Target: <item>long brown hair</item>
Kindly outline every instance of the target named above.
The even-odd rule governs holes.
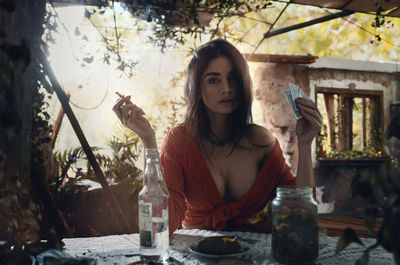
[[[241,54],[232,44],[225,40],[221,39],[217,39],[209,42],[201,46],[195,53],[188,66],[185,87],[185,96],[187,107],[185,122],[194,135],[201,143],[204,139],[209,141],[215,145],[223,145],[229,143],[233,143],[233,147],[232,152],[236,147],[240,147],[240,141],[243,136],[248,136],[249,129],[253,122],[251,113],[252,99],[251,80],[247,63]],[[211,130],[209,117],[208,117],[204,103],[201,96],[201,78],[210,62],[214,59],[222,56],[232,61],[234,69],[237,85],[237,95],[238,105],[230,117],[231,121],[228,130],[226,139],[222,140],[217,138],[215,134]]]

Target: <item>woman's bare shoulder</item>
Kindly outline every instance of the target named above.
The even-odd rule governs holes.
[[[255,124],[251,127],[251,133],[252,143],[258,146],[264,147],[268,149],[268,150],[272,150],[274,146],[276,139],[275,141],[275,136],[266,128],[262,126]]]

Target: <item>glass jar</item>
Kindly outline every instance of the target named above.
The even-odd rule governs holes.
[[[313,189],[309,187],[283,186],[277,188],[277,195],[272,202],[272,215],[273,219],[272,230],[272,249],[273,257],[279,262],[285,264],[312,264],[318,256],[318,215],[317,204],[313,197]]]

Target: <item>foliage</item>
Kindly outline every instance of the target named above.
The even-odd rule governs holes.
[[[221,34],[218,23],[213,27],[208,27],[208,21],[214,16],[219,21],[231,17],[241,17],[248,13],[265,9],[271,4],[267,1],[253,0],[247,1],[229,0],[207,1],[163,1],[160,9],[156,4],[152,4],[147,1],[136,1],[135,5],[128,1],[120,1],[127,4],[130,13],[148,21],[153,23],[152,32],[148,39],[164,51],[169,45],[184,44],[190,38],[196,39],[209,34],[217,36]]]
[[[0,228],[1,226],[0,234],[1,238],[6,240],[8,244],[15,245],[20,247],[27,242],[30,241],[38,240],[39,236],[38,232],[39,230],[39,226],[37,218],[41,219],[37,205],[31,201],[31,197],[27,188],[22,186],[21,183],[16,176],[11,178],[7,178],[1,174],[0,179],[0,212],[2,213],[0,217]]]
[[[371,144],[371,135],[367,135],[367,140],[365,148],[359,141],[363,139],[357,139],[357,135],[356,131],[362,131],[362,122],[355,117],[352,124],[353,128],[352,143],[353,148],[350,150],[338,150],[335,143],[338,139],[338,131],[343,130],[339,125],[339,121],[337,112],[329,118],[333,121],[333,126],[334,128],[332,138],[336,141],[332,141],[329,136],[327,123],[328,118],[323,111],[323,123],[320,131],[316,138],[316,156],[320,159],[327,159],[338,160],[342,159],[347,160],[370,159],[378,159],[383,157],[382,152],[383,149],[381,141],[375,142],[373,147]],[[361,114],[361,105],[354,101],[353,108],[353,115],[356,116]],[[318,106],[320,109],[324,109],[323,100],[317,100]],[[380,127],[376,133],[378,139],[381,139],[382,130]],[[370,134],[370,125],[368,120],[366,132]],[[363,149],[355,149],[360,147]]]
[[[96,159],[99,163],[109,183],[118,183],[128,178],[136,179],[143,173],[137,166],[137,160],[142,156],[141,142],[139,137],[130,130],[120,125],[117,129],[116,135],[111,137],[106,144],[111,149],[111,155],[106,155],[99,152],[102,150],[97,147],[91,147],[95,154]],[[54,192],[61,192],[66,189],[70,190],[79,189],[80,181],[85,179],[98,181],[81,147],[53,153],[55,159],[62,169],[61,175],[53,179],[49,180],[49,184],[53,189]],[[184,103],[182,97],[178,100],[168,100],[159,105],[167,105],[171,107],[171,113],[166,116],[160,111],[160,116],[153,116],[149,117],[153,124],[166,123],[160,128],[163,129],[162,134],[166,134],[168,130],[178,123],[182,121],[183,115],[182,111]],[[86,171],[83,170],[82,162],[86,162]]]
[[[108,145],[112,151],[112,156],[105,155],[98,152],[100,149],[96,147],[92,147],[92,150],[95,151],[95,155],[96,159],[103,170],[105,176],[109,183],[118,183],[128,178],[137,179],[142,171],[135,166],[140,154],[139,141],[137,136],[131,132],[120,137],[114,136],[109,140]],[[78,190],[85,190],[80,182],[85,179],[97,182],[97,178],[87,160],[86,156],[83,151],[82,147],[78,147],[70,150],[66,150],[62,152],[55,152],[54,156],[62,168],[62,172],[61,176],[50,181],[49,185],[53,187],[54,192],[62,193],[63,192]],[[86,162],[86,173],[79,164],[79,162]],[[68,176],[68,171],[74,175]]]
[[[371,159],[382,158],[382,151],[376,149],[376,148],[372,147],[368,147],[361,150],[355,150],[339,151],[333,150],[324,154],[323,156],[319,156],[319,158],[324,157],[324,158],[333,159],[343,159],[347,160],[366,159]]]
[[[49,249],[62,249],[62,243],[55,231],[51,229],[42,233],[47,228],[41,227],[43,218],[41,205],[38,203],[30,186],[23,185],[17,176],[9,177],[0,175],[0,211],[2,214],[0,217],[0,238],[5,241],[0,241],[0,263],[8,265],[15,264],[32,264],[31,256],[33,257]],[[48,124],[48,115],[45,110],[47,108],[43,102],[44,94],[39,91],[39,86],[33,90],[32,108],[33,106],[32,119],[32,168],[40,167],[43,171],[47,164],[46,155],[48,148],[50,127]]]
[[[3,157],[0,157],[0,210],[1,214],[0,219],[0,264],[27,264],[28,260],[32,264],[32,262],[28,255],[34,253],[34,246],[38,244],[41,236],[40,225],[43,219],[41,206],[38,203],[34,195],[34,191],[30,185],[29,172],[24,176],[17,174],[7,175],[1,170],[4,168],[1,164]],[[32,65],[31,60],[32,53],[28,46],[27,40],[23,39],[19,45],[9,44],[4,40],[0,46],[1,53],[0,72],[0,125],[1,131],[0,136],[5,137],[5,141],[12,139],[21,131],[22,125],[22,117],[18,116],[17,104],[15,82],[14,78],[18,72],[24,73],[29,66]],[[32,165],[41,159],[39,154],[43,143],[48,142],[45,133],[48,128],[45,124],[46,114],[42,108],[42,99],[43,95],[39,93],[39,84],[33,76],[32,86],[32,146],[27,148],[28,151],[32,150]],[[0,7],[10,12],[14,12],[15,8],[15,1],[2,1]],[[6,37],[3,31],[1,38]]]
[[[24,40],[18,45],[12,45],[5,43],[0,44],[0,54],[3,58],[0,62],[0,99],[2,103],[0,106],[0,125],[4,132],[4,136],[10,139],[21,129],[21,118],[18,114],[16,107],[15,91],[13,91],[14,75],[14,71],[20,71],[24,72],[30,63],[30,51],[25,40]]]
[[[391,141],[397,141],[397,145],[392,146],[392,150],[389,148],[391,159],[388,163],[383,165],[377,174],[373,174],[366,172],[361,172],[354,176],[351,187],[353,196],[358,196],[364,199],[365,205],[365,224],[370,235],[373,236],[373,230],[378,216],[383,215],[383,221],[376,236],[376,243],[366,248],[363,255],[359,259],[356,264],[368,264],[369,251],[380,245],[389,252],[393,252],[394,257],[397,263],[400,264],[400,230],[397,228],[400,221],[400,169],[399,165],[400,157],[400,153],[398,149],[398,133],[400,130],[399,122],[400,116],[398,115],[392,119],[387,132],[387,136],[394,136],[397,138],[392,137]],[[337,252],[339,252],[352,242],[360,242],[360,240],[354,231],[350,228],[346,228],[346,233],[343,234],[337,245]]]
[[[336,150],[334,146],[330,146],[330,150],[326,151],[323,143],[327,143],[328,136],[326,124],[323,124],[319,133],[316,138],[316,154],[318,158],[331,159],[343,159],[347,160],[368,159],[372,159],[383,158],[381,148],[377,147],[368,146],[360,150],[350,150],[340,151]]]

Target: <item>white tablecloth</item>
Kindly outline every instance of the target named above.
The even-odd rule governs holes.
[[[251,249],[243,255],[243,258],[254,260],[260,265],[279,264],[273,260],[271,253],[271,235],[267,234],[243,232],[220,232],[200,230],[179,230],[174,233],[168,254],[185,265],[210,264],[216,264],[216,260],[197,256],[189,251],[188,247],[194,244],[205,237],[222,235],[229,236],[237,235],[239,240]],[[64,239],[65,247],[65,252],[75,257],[88,257],[96,259],[98,265],[119,264],[126,265],[139,260],[139,238],[138,234],[132,234],[130,235],[117,235],[100,237]],[[344,265],[355,264],[355,262],[362,254],[364,247],[354,243],[350,245],[343,251],[335,256],[335,251],[338,237],[328,237],[328,246],[320,250],[316,264],[327,265]],[[392,255],[380,247],[370,252],[370,265],[388,265],[395,264]],[[369,238],[362,240],[366,246],[372,245],[376,239]]]

